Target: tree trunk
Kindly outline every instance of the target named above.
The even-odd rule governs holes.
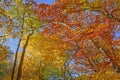
[[[62,78],[64,78],[64,80],[68,80],[66,78],[66,68],[64,63],[64,66],[62,68]]]
[[[26,42],[23,48],[23,49],[20,62],[18,69],[17,80],[21,80],[20,79],[22,75],[22,67],[24,59],[24,55],[25,55],[26,48],[28,44],[30,36],[34,33],[33,32],[27,36]]]
[[[15,59],[13,65],[12,73],[11,76],[11,80],[14,80],[14,76],[15,70],[17,59],[19,49],[21,41],[21,39],[20,37],[18,44],[15,54]]]

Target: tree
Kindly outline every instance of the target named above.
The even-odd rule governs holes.
[[[108,0],[110,1],[104,0],[101,1],[99,0],[92,1],[88,0],[63,0],[59,0],[54,3],[55,4],[49,5],[43,4],[39,4],[36,8],[35,12],[37,17],[47,21],[50,23],[46,24],[50,27],[46,27],[43,32],[48,35],[51,34],[55,33],[60,36],[62,40],[73,45],[73,52],[74,50],[73,56],[76,64],[72,65],[73,69],[79,73],[81,72],[82,73],[89,74],[98,73],[102,70],[103,70],[103,72],[108,70],[101,69],[99,68],[104,65],[104,69],[107,65],[108,67],[108,68],[114,72],[115,70],[119,75],[120,70],[119,61],[118,53],[119,51],[119,47],[117,47],[119,43],[115,41],[119,41],[119,37],[116,38],[116,34],[120,33],[119,32],[119,26],[118,28],[119,22],[119,15],[117,15],[119,12],[119,7],[120,5],[118,0]],[[116,42],[116,44],[113,43]]]
[[[0,79],[3,80],[11,78],[10,77],[12,65],[13,63],[12,62],[13,52],[9,50],[9,48],[8,47],[1,44],[0,45]]]
[[[42,26],[40,25],[41,23],[37,21],[36,17],[34,15],[34,11],[33,13],[35,2],[31,0],[28,0],[24,2],[25,1],[9,1],[3,0],[5,1],[1,1],[1,2],[4,7],[1,9],[5,12],[1,12],[1,15],[3,15],[3,19],[1,19],[2,26],[0,27],[4,28],[2,35],[3,40],[5,41],[5,39],[10,37],[14,38],[18,38],[19,40],[16,52],[15,54],[16,54],[13,68],[11,78],[11,80],[15,79],[14,78],[14,74],[17,61],[17,57],[21,41],[21,39],[24,35],[25,34],[29,34],[28,36],[28,40],[27,38],[26,43],[24,47],[23,48],[23,54],[21,58],[19,70],[18,68],[18,79],[20,79],[22,69],[21,71],[21,69],[24,58],[24,55],[25,51],[29,38],[35,31],[38,32],[38,29]],[[4,19],[5,17],[5,21]]]

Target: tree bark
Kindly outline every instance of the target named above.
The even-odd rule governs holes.
[[[11,80],[14,80],[14,76],[15,70],[17,59],[19,49],[21,41],[21,39],[20,37],[18,44],[15,54],[15,59],[13,65],[11,77]]]
[[[27,37],[25,45],[24,45],[21,57],[20,63],[18,69],[17,80],[20,80],[22,75],[22,67],[24,59],[25,52],[29,41],[30,36],[34,33],[33,32],[31,33],[27,36]]]

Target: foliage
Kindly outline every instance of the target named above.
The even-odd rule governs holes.
[[[72,50],[74,51],[73,54],[73,58],[75,61],[73,65],[70,65],[70,68],[74,70],[74,72],[79,73],[87,74],[91,75],[95,73],[103,72],[107,72],[108,71],[105,67],[111,68],[109,69],[113,71],[114,74],[115,70],[119,75],[120,67],[118,60],[119,62],[118,55],[119,48],[117,47],[119,43],[119,42],[118,43],[116,41],[120,41],[119,40],[118,36],[116,39],[116,34],[119,34],[119,21],[120,23],[119,14],[116,18],[116,13],[118,14],[119,12],[119,3],[117,0],[105,1],[107,0],[92,0],[94,1],[86,0],[69,0],[71,1],[65,0],[59,0],[52,4],[53,5],[39,4],[36,8],[35,13],[38,18],[41,18],[48,21],[49,23],[45,25],[49,25],[49,27],[46,27],[43,32],[45,34],[56,34],[61,37],[62,40],[72,45],[73,46]],[[116,43],[118,44],[114,44],[115,41]]]
[[[5,79],[9,80],[11,72],[12,64],[12,62],[13,52],[8,49],[7,46],[2,46],[4,45],[0,44],[1,48],[0,49],[0,79],[3,80],[7,80]]]
[[[120,26],[120,0],[57,0],[52,4],[38,4],[33,0],[2,0],[0,3],[0,42],[5,43],[7,38],[19,38],[19,42],[17,48],[15,56],[15,64],[13,67],[14,70],[16,68],[15,72],[12,73],[17,73],[17,68],[18,70],[17,80],[24,79],[26,80],[31,79],[39,80],[43,79],[47,80],[53,77],[62,78],[66,80],[72,79],[77,80],[98,80],[119,79],[120,69]],[[6,74],[6,70],[4,66],[8,66],[9,63],[7,57],[9,51],[7,47],[0,44],[0,71],[4,71],[0,75],[0,79],[5,79]],[[23,52],[18,52],[21,46]],[[16,79],[16,74],[15,77]]]
[[[56,74],[56,70],[57,72],[58,73],[58,71],[60,72],[60,70],[62,66],[63,66],[65,61],[65,57],[69,56],[70,55],[63,53],[68,49],[65,49],[70,47],[67,47],[69,45],[60,40],[60,38],[56,35],[51,35],[50,37],[44,36],[40,34],[36,34],[32,36],[31,37],[29,40],[29,42],[26,50],[26,54],[25,57],[26,55],[23,65],[24,65],[23,68],[23,72],[24,74],[28,73],[28,75],[32,77],[32,75],[37,74],[39,75],[37,76],[41,76],[42,75],[44,79],[48,79],[50,76],[51,74],[51,76],[58,75],[58,77],[60,73]],[[23,39],[22,46],[24,43],[25,39]],[[41,70],[41,71],[39,70],[40,68]],[[27,76],[26,74],[25,76]]]

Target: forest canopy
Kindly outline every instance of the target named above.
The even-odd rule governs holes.
[[[0,3],[0,80],[119,80],[120,78],[120,0],[56,0],[51,4],[39,3],[35,0],[1,0]],[[14,47],[10,42],[12,38],[14,43],[17,40],[15,49],[11,49]]]

